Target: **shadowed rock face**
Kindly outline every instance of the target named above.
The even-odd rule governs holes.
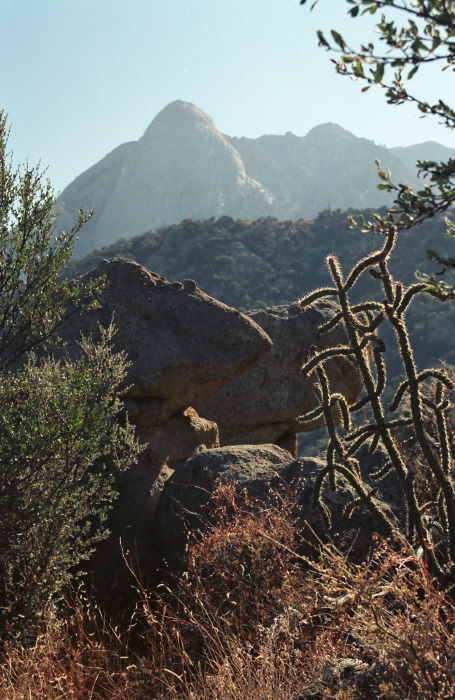
[[[204,529],[210,521],[211,496],[219,482],[233,482],[239,494],[246,493],[257,503],[279,503],[273,493],[293,494],[297,506],[295,514],[311,552],[311,542],[318,549],[321,542],[330,541],[337,546],[352,547],[351,554],[363,559],[373,546],[373,535],[380,530],[380,526],[366,506],[359,506],[348,520],[344,514],[344,508],[356,496],[352,488],[340,478],[336,493],[331,490],[327,479],[322,489],[322,500],[329,506],[332,518],[331,524],[327,524],[319,508],[313,505],[314,487],[318,474],[326,465],[326,461],[316,458],[292,459],[287,451],[275,445],[239,445],[206,450],[179,465],[167,481],[160,496],[155,514],[155,530],[158,553],[172,571],[184,568],[186,547],[191,534]],[[388,482],[376,499],[392,521],[402,526],[405,517],[402,493],[396,475],[390,474]],[[376,455],[368,454],[368,445],[360,456],[360,470],[368,486],[378,485],[370,479],[370,473],[387,462],[387,456],[380,452]]]
[[[325,301],[303,308],[297,303],[248,312],[248,317],[260,326],[273,341],[272,351],[259,359],[256,364],[236,380],[205,399],[196,407],[199,414],[218,423],[221,445],[274,443],[299,432],[305,432],[318,427],[323,423],[302,423],[298,417],[316,407],[316,396],[314,392],[314,377],[303,376],[301,369],[312,350],[335,346],[346,342],[345,330],[340,326],[318,338],[318,327],[334,315],[336,307],[332,302]],[[362,387],[359,375],[351,363],[343,358],[337,358],[326,365],[332,389],[343,394],[350,402],[355,400]]]
[[[172,417],[159,425],[148,425],[148,411],[141,411],[141,405],[145,400],[138,400],[139,412],[129,418],[136,427],[135,434],[140,444],[145,448],[136,462],[121,476],[118,486],[119,496],[108,518],[109,537],[100,543],[90,561],[91,577],[100,595],[105,598],[115,591],[115,599],[130,601],[135,582],[125,564],[124,555],[130,556],[141,572],[144,579],[153,580],[155,573],[155,554],[153,545],[154,515],[159,496],[166,482],[175,467],[195,454],[210,448],[219,446],[217,425],[201,418],[190,408],[183,413]]]
[[[219,481],[226,479],[235,483],[240,490],[246,489],[249,495],[256,497],[265,497],[270,489],[270,482],[285,465],[292,461],[288,452],[275,445],[241,445],[207,450],[196,455],[179,466],[166,482],[160,496],[156,510],[154,527],[157,557],[163,561],[172,571],[181,569],[187,543],[192,533],[204,528],[209,514],[207,510],[211,495]]]
[[[73,314],[59,329],[60,335],[68,342],[70,355],[76,355],[81,334],[98,336],[98,325],[107,326],[113,319],[117,330],[114,340],[114,350],[124,352],[131,363],[125,383],[124,397],[147,399],[148,424],[157,424],[195,404],[214,391],[235,379],[271,348],[271,341],[263,330],[250,318],[202,293],[191,280],[172,283],[129,260],[118,258],[104,261],[95,269],[84,276],[85,280],[105,275],[107,285],[99,297],[100,308],[87,312]]]

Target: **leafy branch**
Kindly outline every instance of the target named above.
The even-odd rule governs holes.
[[[339,74],[347,76],[365,83],[362,92],[368,91],[372,85],[377,85],[383,90],[388,103],[392,105],[400,105],[406,102],[416,106],[422,117],[435,116],[449,129],[455,128],[455,110],[444,100],[429,102],[408,89],[408,84],[422,67],[428,65],[443,64],[442,70],[455,69],[455,6],[453,2],[436,0],[345,0],[350,7],[348,14],[353,18],[365,15],[374,15],[380,10],[388,10],[405,17],[405,21],[401,24],[383,12],[375,28],[381,45],[379,49],[373,41],[362,43],[359,48],[353,48],[337,30],[331,30],[329,39],[320,29],[317,33],[319,45],[338,54],[339,58],[333,61]],[[423,187],[416,191],[408,185],[394,182],[390,172],[382,168],[380,162],[376,162],[380,182],[377,188],[395,194],[394,206],[384,218],[376,214],[373,221],[352,220],[352,226],[359,226],[362,230],[384,233],[393,225],[399,230],[411,228],[440,213],[449,212],[455,201],[455,159],[450,158],[447,162],[417,161],[417,176],[426,181]],[[439,256],[430,250],[430,260],[440,266],[440,274],[454,267],[453,257]],[[446,287],[431,274],[420,278],[426,281],[428,287],[443,294],[447,292]],[[447,236],[453,236],[453,224],[447,219]],[[307,0],[301,0],[300,4],[305,5]]]

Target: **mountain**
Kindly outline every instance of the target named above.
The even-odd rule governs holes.
[[[209,116],[193,104],[176,100],[158,114],[139,140],[123,144],[75,179],[62,193],[56,203],[61,215],[59,227],[69,230],[81,205],[87,211],[94,209],[94,216],[82,230],[74,254],[79,257],[116,241],[187,219],[204,219],[226,215],[249,220],[270,215],[285,220],[311,219],[325,209],[380,207],[391,202],[391,195],[377,189],[378,180],[374,161],[378,160],[392,171],[394,181],[416,185],[415,161],[420,157],[439,160],[453,151],[433,142],[405,148],[388,149],[366,139],[358,138],[336,124],[328,123],[314,128],[303,138],[289,132],[281,136],[265,135],[255,139],[229,137],[220,133]]]
[[[433,141],[428,141],[423,143],[406,147],[396,147],[389,149],[395,156],[397,156],[406,167],[413,168],[418,160],[446,161],[455,156],[453,149],[447,147]]]
[[[233,138],[231,142],[241,155],[247,172],[260,182],[274,194],[274,216],[285,219],[312,218],[325,209],[378,207],[390,201],[387,195],[377,189],[378,180],[374,160],[378,160],[391,169],[400,181],[414,182],[416,176],[405,167],[401,161],[387,149],[363,138],[358,138],[333,122],[314,127],[305,137],[299,137],[289,132],[284,136],[263,136],[257,139]]]
[[[241,158],[236,150],[215,127],[211,118],[192,104],[178,101],[172,103],[159,113],[139,140],[121,145],[71,183],[62,193],[57,202],[57,208],[61,213],[60,226],[66,229],[70,227],[77,211],[81,206],[87,211],[94,209],[95,213],[92,219],[84,228],[75,250],[78,256],[116,240],[187,218],[199,219],[233,212],[242,218],[253,218],[271,212],[272,197],[262,186],[247,175]]]

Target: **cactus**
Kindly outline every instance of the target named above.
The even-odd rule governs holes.
[[[385,240],[383,247],[357,262],[344,280],[338,259],[331,255],[326,260],[334,285],[311,293],[299,301],[302,306],[307,306],[324,297],[333,297],[340,303],[336,316],[319,328],[319,335],[329,331],[339,323],[345,324],[347,339],[346,345],[317,352],[302,368],[303,373],[316,375],[315,388],[320,405],[299,420],[312,420],[317,416],[324,415],[328,432],[327,463],[315,482],[314,501],[320,508],[325,518],[331,517],[322,498],[322,487],[327,478],[334,491],[339,478],[346,479],[355,494],[344,510],[347,517],[361,504],[368,506],[376,518],[381,532],[391,536],[394,526],[375,495],[380,491],[382,478],[391,470],[395,470],[405,494],[407,518],[404,535],[410,544],[424,556],[433,575],[441,582],[455,582],[455,499],[454,466],[450,446],[450,432],[447,426],[445,391],[455,387],[445,369],[431,369],[417,372],[405,319],[406,310],[417,294],[429,293],[443,300],[449,297],[421,283],[405,287],[393,278],[387,266],[397,237],[397,229],[392,225],[384,232]],[[364,382],[365,396],[350,406],[342,395],[331,392],[324,366],[327,360],[341,354],[356,365]],[[399,385],[389,408],[390,413],[398,416],[390,418],[385,408],[386,366],[384,358],[385,346],[377,331],[384,322],[393,327],[407,378]],[[370,476],[377,482],[377,488],[372,488],[363,481],[357,456],[358,450],[367,440],[372,453],[381,444],[389,457],[386,465]],[[382,286],[383,300],[350,305],[349,294],[359,277],[367,271]],[[416,463],[422,463],[436,486],[437,496],[428,503],[415,487]],[[411,432],[419,451],[419,460],[407,463],[397,438],[397,429],[404,427]],[[353,428],[352,417],[360,410],[368,413],[369,423]],[[435,440],[431,438],[425,428],[429,410],[437,433]],[[432,538],[435,520],[443,539],[436,546]],[[341,417],[343,441],[333,416],[336,410]],[[405,401],[409,409],[409,418],[398,413]],[[435,386],[434,396],[428,397],[428,380],[432,380]]]

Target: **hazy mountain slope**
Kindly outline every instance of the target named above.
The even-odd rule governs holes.
[[[401,161],[386,148],[376,145],[371,141],[359,138],[335,124],[327,123],[314,128],[305,137],[298,137],[289,132],[284,136],[263,136],[257,139],[233,138],[231,142],[241,155],[247,171],[274,194],[274,215],[284,219],[313,218],[322,210],[352,207],[361,208],[369,206],[378,207],[390,201],[389,196],[377,189],[378,180],[374,160],[379,159],[383,165],[391,168],[398,177],[412,183],[415,179],[412,169],[408,171]]]
[[[433,141],[428,141],[423,143],[405,147],[395,147],[388,149],[395,155],[396,155],[407,168],[415,168],[417,160],[423,160],[444,161],[455,157],[455,150]]]
[[[271,212],[271,198],[264,188],[246,174],[241,158],[233,147],[216,129],[210,117],[193,105],[179,101],[168,105],[153,121],[141,139],[121,146],[80,176],[63,191],[56,205],[62,212],[61,227],[68,227],[81,203],[85,210],[95,209],[94,217],[83,230],[75,251],[76,255],[81,255],[124,236],[131,236],[145,230],[179,221],[184,218],[199,218],[233,212],[242,217],[251,218]]]

